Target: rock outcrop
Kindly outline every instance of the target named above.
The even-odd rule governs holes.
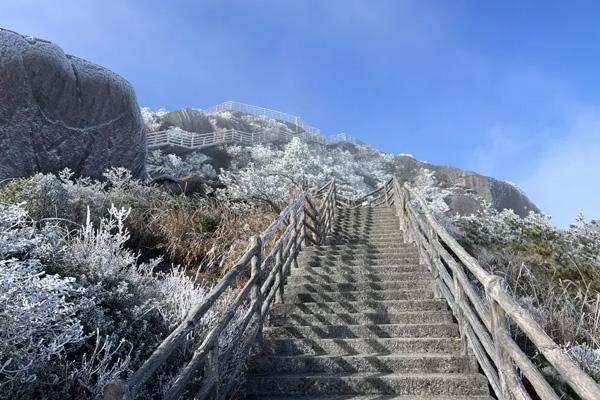
[[[422,168],[433,171],[441,187],[449,189],[451,193],[444,199],[452,211],[462,215],[469,215],[482,209],[482,202],[487,202],[498,210],[511,209],[519,216],[525,216],[531,211],[538,212],[540,211],[519,188],[507,182],[501,181],[469,171],[465,171],[457,168],[445,166],[438,166],[416,160],[411,157],[401,156],[396,159],[395,165],[397,169],[396,174],[401,180],[411,182]]]
[[[146,139],[145,128],[133,89],[127,81],[109,70],[82,59],[65,54],[61,48],[45,40],[30,38],[11,31],[0,29],[0,181],[8,178],[28,176],[38,172],[57,172],[67,167],[82,176],[101,177],[104,170],[111,167],[124,167],[130,169],[135,177],[145,178]]]

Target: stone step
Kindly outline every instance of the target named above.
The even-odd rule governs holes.
[[[364,260],[360,259],[348,260],[298,260],[299,268],[304,268],[333,267],[337,268],[350,267],[392,267],[415,266],[420,265],[420,260],[416,258],[412,259],[391,260]]]
[[[265,338],[263,349],[264,355],[279,355],[283,356],[304,355],[328,355],[335,356],[369,354],[425,353],[455,353],[460,351],[461,347],[460,339],[453,337],[431,338],[426,337],[422,338],[370,338],[322,339],[284,338]]]
[[[319,284],[346,283],[374,282],[397,281],[411,281],[433,279],[430,272],[423,270],[419,272],[412,272],[396,273],[384,272],[376,274],[368,274],[364,273],[359,275],[338,273],[334,274],[326,273],[317,273],[309,274],[300,269],[295,269],[287,279],[288,284],[306,283]]]
[[[334,244],[308,246],[302,250],[304,251],[309,250],[317,251],[322,250],[326,251],[335,250],[343,251],[344,250],[353,250],[368,249],[372,251],[380,251],[385,250],[391,248],[399,250],[417,250],[416,245],[412,244],[402,243],[398,243],[394,245],[390,244],[386,244],[382,246],[376,245],[371,245],[363,243],[345,244],[338,244],[332,243]]]
[[[362,239],[373,237],[392,237],[403,238],[403,233],[396,228],[392,229],[382,229],[346,228],[335,228],[333,235],[342,236],[355,236]]]
[[[386,291],[397,290],[420,289],[432,289],[433,280],[429,279],[430,280],[414,281],[394,281],[372,282],[348,283],[317,284],[303,283],[288,283],[285,288],[289,293],[310,292],[326,294],[330,294],[327,292],[338,292],[371,291]]]
[[[333,222],[332,226],[334,230],[348,228],[355,228],[359,229],[364,228],[372,229],[375,228],[384,229],[388,229],[398,231],[400,228],[400,222],[396,217],[392,217],[388,219],[381,219],[377,220],[371,219],[353,219],[337,220]]]
[[[418,254],[418,249],[405,249],[392,246],[380,246],[374,245],[372,246],[368,246],[340,248],[320,249],[308,249],[301,251],[300,256],[330,256],[332,257],[337,256],[361,256],[394,255],[414,255]]]
[[[350,256],[355,255],[414,255],[418,254],[418,250],[412,248],[408,249],[389,246],[385,247],[374,247],[370,248],[365,246],[365,247],[332,248],[326,249],[313,249],[309,248],[304,250],[299,254],[309,256],[317,255],[320,256],[333,256],[346,255]]]
[[[323,356],[265,356],[254,358],[249,365],[252,376],[269,375],[296,375],[306,373],[326,373],[330,374],[339,373],[343,374],[352,373],[377,372],[382,373],[406,372],[415,373],[470,373],[477,372],[477,364],[472,356],[468,356],[433,353],[426,354],[420,353],[403,353],[405,354],[383,355]]]
[[[400,226],[397,221],[381,222],[362,222],[358,221],[354,222],[338,222],[333,223],[332,226],[334,231],[354,230],[364,232],[378,231],[395,232],[400,232]]]
[[[488,394],[488,383],[486,378],[479,374],[440,374],[426,373],[406,374],[359,373],[346,375],[304,374],[292,375],[258,376],[249,377],[247,387],[247,393],[257,395],[284,395],[298,394],[303,395],[358,394],[439,395],[476,395],[483,396]]]
[[[310,254],[300,254],[298,258],[299,261],[313,262],[328,261],[332,262],[339,261],[361,261],[365,262],[370,261],[394,261],[413,260],[417,258],[418,254],[377,254],[373,255],[363,254],[334,254],[330,255]]]
[[[272,313],[288,313],[288,314],[300,312],[309,313],[349,313],[372,312],[395,312],[418,311],[442,311],[449,310],[446,301],[441,299],[434,299],[430,300],[398,300],[376,301],[338,302],[306,303],[287,304],[285,303],[274,304],[272,308]]]
[[[366,312],[354,313],[307,313],[302,311],[291,313],[287,313],[280,311],[271,314],[270,319],[271,326],[316,326],[318,329],[324,326],[349,325],[377,325],[382,326],[388,324],[398,325],[407,324],[452,323],[453,319],[452,314],[448,311],[421,311],[391,312],[380,312],[370,313]]]
[[[439,337],[457,337],[458,333],[457,325],[452,323],[433,323],[431,324],[421,324],[399,325],[390,324],[382,325],[338,325],[316,326],[271,326],[264,328],[265,336],[272,337],[282,337],[316,339],[334,339],[357,338],[406,338]]]
[[[369,220],[373,219],[377,220],[388,219],[392,219],[399,220],[396,210],[390,212],[386,212],[374,214],[372,213],[354,213],[356,214],[348,213],[336,213],[334,220],[336,221],[353,219],[364,220]]]
[[[431,288],[426,290],[422,289],[399,290],[359,291],[333,292],[325,293],[303,292],[294,292],[287,289],[284,296],[286,303],[304,303],[308,302],[315,303],[325,302],[356,301],[391,300],[420,300],[433,299],[433,291]]]
[[[297,260],[299,264],[307,267],[316,266],[333,266],[344,265],[349,266],[390,265],[416,265],[420,264],[420,259],[415,256],[407,257],[375,257],[371,258],[367,257],[345,258],[340,257],[332,258],[321,257],[303,258],[298,258]]]
[[[317,275],[322,274],[348,274],[352,275],[369,274],[405,273],[410,272],[420,272],[427,271],[425,266],[417,263],[409,263],[404,265],[394,264],[396,265],[370,266],[361,266],[341,265],[341,264],[330,266],[323,265],[303,266],[291,270],[293,274],[313,274]]]
[[[322,395],[304,396],[300,395],[296,396],[272,396],[258,395],[260,396],[249,395],[244,398],[247,400],[327,400],[496,400],[489,396],[423,396],[401,395],[382,395],[378,394],[376,395]]]
[[[405,244],[403,236],[398,236],[390,238],[374,237],[366,237],[363,235],[328,235],[326,243],[329,245],[358,246],[367,246],[371,248],[377,249],[393,247],[397,247]]]

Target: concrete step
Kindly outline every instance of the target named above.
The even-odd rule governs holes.
[[[433,323],[429,324],[394,325],[395,324],[380,325],[338,325],[316,326],[271,326],[264,328],[265,336],[270,337],[282,337],[316,339],[334,339],[357,338],[406,338],[439,337],[457,337],[458,333],[457,325],[452,323]]]
[[[330,255],[310,254],[302,254],[301,252],[298,258],[299,261],[313,262],[330,261],[328,262],[347,261],[351,262],[354,261],[358,262],[383,261],[408,261],[415,260],[419,256],[416,254],[378,254],[374,255],[358,254],[334,254]]]
[[[479,374],[439,374],[425,373],[407,374],[357,373],[346,375],[333,375],[305,374],[249,377],[247,387],[247,393],[258,395],[286,395],[297,394],[301,395],[366,394],[430,395],[474,395],[483,396],[488,394],[488,383],[486,378]]]
[[[396,228],[392,229],[382,229],[346,228],[335,228],[333,234],[333,235],[344,236],[356,236],[362,238],[362,239],[367,238],[389,237],[402,238],[403,236],[402,232]]]
[[[420,265],[420,260],[416,258],[412,259],[406,258],[408,259],[392,260],[365,260],[361,259],[345,260],[298,260],[298,266],[305,268],[332,267],[340,268],[347,267],[391,267],[414,266]]]
[[[362,243],[346,244],[334,244],[320,245],[316,245],[307,247],[302,251],[311,250],[315,251],[322,250],[328,251],[341,250],[339,251],[348,250],[369,249],[373,251],[382,251],[391,248],[399,250],[417,250],[416,245],[412,244],[402,243],[398,243],[394,245],[388,244],[384,246],[370,245]]]
[[[367,282],[371,283],[375,282],[396,281],[412,281],[433,279],[429,271],[394,273],[384,272],[376,274],[368,274],[364,273],[359,275],[338,273],[334,274],[326,273],[320,273],[309,274],[300,269],[295,269],[287,279],[288,284],[297,284],[310,283],[315,284],[354,283]]]
[[[284,297],[286,303],[329,302],[358,301],[389,300],[420,300],[433,299],[433,289],[391,290],[366,291],[368,290],[358,291],[334,292],[325,293],[305,292],[296,292],[286,289]]]
[[[359,248],[329,249],[326,250],[322,249],[317,250],[307,249],[301,251],[300,255],[306,257],[320,256],[323,257],[345,256],[349,257],[354,256],[410,256],[417,255],[418,251],[415,249],[400,249],[389,246],[390,247],[378,248],[367,248],[363,247]]]
[[[302,311],[290,313],[286,313],[281,311],[270,314],[270,324],[273,326],[315,326],[319,328],[324,326],[349,325],[377,325],[382,326],[388,324],[409,324],[452,323],[453,319],[452,314],[448,311],[417,311],[395,312],[391,313],[387,312],[380,312],[370,313],[366,312],[356,313],[307,313]]]
[[[348,283],[315,284],[305,283],[289,283],[286,286],[286,290],[291,293],[296,292],[311,292],[328,294],[328,292],[381,291],[419,289],[432,289],[433,280],[429,279],[430,280],[412,281],[394,281],[372,282]]]
[[[398,249],[391,245],[384,246],[374,245],[369,248],[364,248],[334,249],[327,251],[310,251],[302,250],[300,253],[301,258],[306,257],[306,258],[313,257],[343,257],[350,258],[358,256],[364,257],[369,256],[391,256],[406,257],[417,256],[419,253],[415,250],[410,250]]]
[[[292,269],[292,274],[305,274],[309,275],[313,274],[317,275],[322,274],[347,274],[351,275],[372,274],[378,274],[420,272],[427,271],[425,265],[419,265],[416,263],[408,263],[403,265],[395,264],[396,265],[370,266],[358,266],[342,265],[340,264],[331,266],[321,265],[306,266],[302,265],[298,268]]]
[[[459,353],[461,346],[460,339],[453,337],[431,338],[426,337],[422,338],[367,338],[325,339],[285,338],[265,338],[263,349],[265,355],[291,356],[298,355],[327,355],[336,356],[370,354],[426,353]]]
[[[308,313],[349,313],[372,312],[396,312],[419,311],[446,311],[448,308],[446,301],[441,299],[434,299],[432,300],[399,300],[377,301],[339,302],[306,303],[288,304],[282,303],[273,305],[272,309],[272,313],[289,314],[301,312]]]
[[[384,229],[397,230],[401,227],[398,219],[394,217],[389,219],[383,219],[378,221],[372,220],[336,220],[332,225],[335,229],[344,228],[348,228],[346,227],[361,229]]]
[[[333,223],[332,226],[334,231],[355,230],[353,231],[368,232],[386,232],[395,233],[400,232],[400,226],[397,221],[381,222],[377,223],[369,222],[338,222]]]
[[[403,237],[399,236],[391,238],[371,237],[367,237],[358,234],[354,235],[350,234],[346,235],[340,234],[332,234],[327,236],[326,241],[327,245],[360,246],[367,246],[376,249],[395,247],[405,244]]]
[[[253,376],[268,375],[296,375],[306,373],[326,373],[330,374],[339,373],[343,374],[352,373],[377,372],[382,373],[406,372],[415,373],[470,373],[477,372],[477,365],[475,359],[471,356],[432,353],[428,354],[418,353],[406,353],[390,355],[364,355],[342,356],[265,356],[254,358],[248,366]]]
[[[249,395],[244,398],[247,400],[298,400],[495,400],[489,396],[423,396],[401,395],[382,395],[378,394],[376,395],[322,395],[304,396],[300,395],[296,396],[272,396],[258,395],[260,396]]]

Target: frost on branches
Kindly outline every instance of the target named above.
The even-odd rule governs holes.
[[[118,377],[123,377],[139,366],[169,332],[182,321],[191,307],[205,298],[211,287],[196,285],[181,268],[175,267],[169,272],[154,272],[157,261],[141,265],[135,253],[125,247],[129,234],[124,225],[131,209],[109,206],[105,217],[93,218],[88,207],[85,222],[79,230],[50,223],[35,223],[20,205],[0,205],[0,398],[28,399],[42,396],[48,399],[101,399],[103,385]],[[63,176],[64,182],[46,177],[34,180],[33,185],[59,185],[72,196],[94,199],[89,186],[80,181],[74,182]],[[212,314],[203,319],[190,340],[200,340],[237,293],[233,292],[224,295]],[[120,170],[108,173],[114,191],[123,191],[132,182]],[[39,188],[32,188],[31,193],[39,193]],[[168,374],[159,379],[169,380]]]
[[[228,151],[235,161],[228,171],[222,170],[218,176],[226,188],[222,196],[232,199],[255,201],[268,205],[276,209],[281,209],[296,195],[303,191],[321,186],[335,178],[341,195],[347,197],[353,197],[383,183],[388,174],[386,169],[391,169],[391,159],[383,158],[374,162],[371,158],[360,159],[353,154],[338,147],[330,147],[314,144],[310,145],[295,137],[281,151],[270,145],[258,145],[246,148],[231,146]]]

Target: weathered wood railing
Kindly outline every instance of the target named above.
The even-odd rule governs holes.
[[[499,399],[533,399],[551,400],[560,398],[546,378],[520,347],[511,335],[511,329],[515,328],[525,335],[531,344],[557,372],[565,383],[584,400],[600,400],[600,386],[575,363],[565,353],[544,331],[527,311],[506,291],[503,279],[486,271],[432,216],[425,201],[407,184],[401,185],[395,177],[378,189],[354,202],[354,207],[385,205],[395,205],[399,215],[400,227],[404,232],[406,240],[416,243],[422,261],[427,264],[434,276],[436,296],[446,299],[459,325],[463,352],[472,352],[476,357],[494,392]]]
[[[253,237],[246,252],[211,291],[204,301],[193,308],[179,326],[166,338],[143,364],[128,380],[112,382],[104,387],[105,400],[132,400],[142,393],[149,381],[160,368],[169,364],[171,356],[187,342],[204,317],[211,312],[216,312],[215,307],[226,291],[234,287],[236,281],[245,272],[250,272],[250,277],[238,291],[235,298],[218,317],[217,323],[203,336],[203,341],[195,350],[189,361],[179,370],[171,385],[163,395],[164,399],[177,399],[189,393],[196,399],[225,399],[235,387],[251,347],[261,343],[263,324],[273,302],[282,302],[285,280],[291,269],[297,267],[297,255],[301,248],[310,243],[320,244],[332,227],[336,205],[336,184],[333,180],[314,194],[306,192],[297,197],[260,236]],[[224,363],[232,370],[223,374]],[[263,256],[270,246],[269,255]]]

